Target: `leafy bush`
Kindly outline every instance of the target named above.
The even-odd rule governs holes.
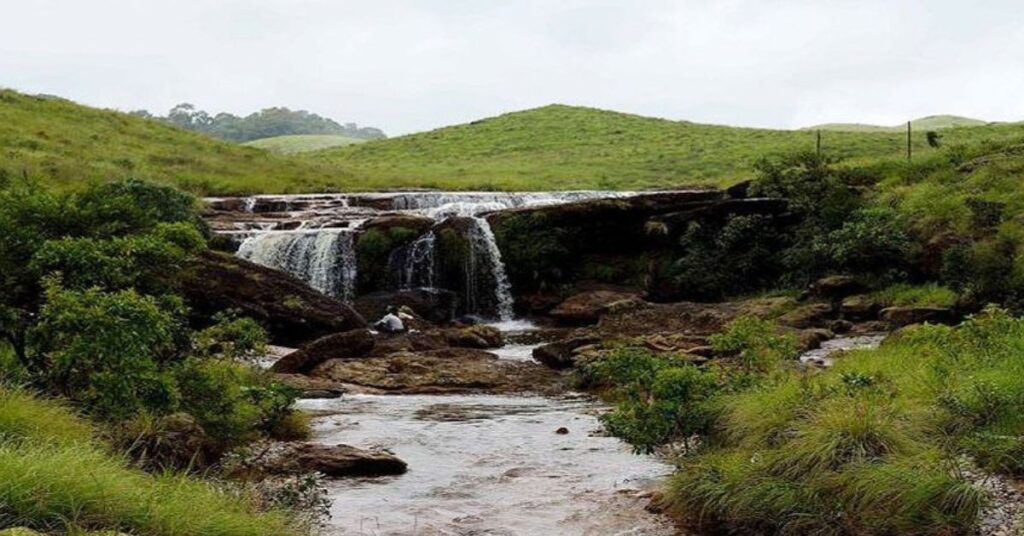
[[[692,436],[705,432],[711,421],[712,410],[710,402],[720,388],[716,376],[678,358],[656,355],[644,350],[633,348],[623,348],[593,363],[587,372],[596,383],[614,386],[613,396],[619,400],[614,411],[600,417],[609,432],[630,442],[637,452],[651,452],[659,446],[677,440],[687,443]]]
[[[778,334],[775,326],[772,322],[749,315],[744,315],[730,322],[722,333],[713,335],[708,339],[716,352],[734,356],[742,368],[749,372],[769,372],[780,362],[794,358],[798,355],[797,342],[794,336]]]
[[[852,213],[847,221],[815,242],[813,249],[828,259],[832,268],[841,271],[890,277],[901,275],[907,268],[912,250],[912,242],[898,214],[892,210],[877,208],[871,208]]]

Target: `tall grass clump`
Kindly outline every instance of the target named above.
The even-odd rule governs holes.
[[[967,463],[988,471],[1020,476],[1024,469],[1024,321],[997,309],[988,309],[957,327],[921,326],[896,333],[877,349],[855,351],[838,360],[834,367],[824,372],[784,368],[748,390],[725,393],[702,450],[680,459],[680,470],[670,481],[665,501],[670,510],[694,527],[748,534],[933,535],[964,534],[972,530],[987,497],[961,471]]]
[[[129,468],[124,460],[109,453],[94,442],[91,428],[58,403],[36,398],[21,391],[3,387],[0,391],[0,526],[22,526],[42,530],[66,530],[68,526],[94,530],[109,530],[151,535],[205,535],[242,536],[299,534],[280,513],[255,513],[247,499],[210,483],[172,474],[153,475]]]

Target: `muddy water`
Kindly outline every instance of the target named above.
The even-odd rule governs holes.
[[[672,469],[657,458],[633,455],[623,442],[601,434],[597,415],[605,408],[588,397],[570,396],[556,399],[532,396],[458,395],[354,395],[334,400],[306,400],[303,408],[338,412],[315,422],[316,440],[326,443],[344,443],[364,447],[379,446],[389,449],[409,464],[409,473],[395,477],[340,480],[331,483],[333,533],[347,535],[571,535],[588,536],[629,535],[666,536],[675,533],[665,519],[646,511],[644,494]],[[526,359],[533,346],[511,345],[499,351],[505,359]],[[564,426],[568,434],[555,433]]]

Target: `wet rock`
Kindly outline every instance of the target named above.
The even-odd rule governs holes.
[[[837,334],[842,334],[850,332],[854,325],[853,323],[847,320],[842,319],[838,319],[829,323],[828,329]]]
[[[192,259],[176,283],[190,304],[198,322],[208,322],[213,314],[228,309],[235,309],[256,320],[267,329],[272,341],[278,344],[293,346],[330,334],[366,327],[364,318],[343,302],[324,295],[288,274],[252,263],[221,252],[206,251]]]
[[[864,287],[857,279],[851,276],[839,275],[835,275],[822,278],[812,284],[809,290],[811,295],[819,298],[837,300],[863,291]]]
[[[346,391],[345,387],[337,382],[319,378],[312,377],[304,374],[272,374],[274,381],[290,387],[299,391],[299,398],[313,399],[318,398],[340,398]]]
[[[306,443],[285,445],[270,459],[265,462],[264,469],[271,474],[295,474],[309,472],[318,472],[330,477],[398,475],[407,472],[407,464],[392,454],[381,450],[367,450],[341,444],[332,446]]]
[[[311,374],[316,377],[342,383],[352,390],[375,393],[465,393],[560,392],[567,387],[565,378],[549,369],[527,362],[500,360],[493,354],[479,349],[459,348],[445,348],[438,350],[419,352],[403,352],[383,357],[371,357],[356,359],[334,359],[321,364]]]
[[[556,434],[561,435],[565,435],[569,434],[569,432],[568,428],[564,427],[559,427],[555,432]]]
[[[443,349],[449,346],[443,331],[439,330],[408,332],[394,334],[379,334],[376,338],[374,347],[370,355],[374,357],[382,357],[401,352],[417,352]]]
[[[455,347],[485,349],[496,348],[500,347],[504,344],[501,332],[496,327],[484,325],[473,325],[468,327],[452,328],[443,331],[444,337],[449,345]]]
[[[833,317],[833,309],[831,305],[824,303],[810,303],[796,308],[784,314],[778,318],[778,323],[785,326],[801,329],[824,325]]]
[[[944,324],[952,324],[956,322],[956,318],[952,310],[948,308],[936,307],[889,307],[881,311],[880,316],[882,320],[890,323],[896,326],[905,326],[913,324],[927,323]]]
[[[642,306],[644,302],[635,294],[601,290],[582,292],[565,300],[548,313],[549,315],[563,322],[573,324],[583,324],[597,322],[604,314],[621,311]]]
[[[852,335],[868,334],[875,333],[886,332],[892,330],[894,326],[890,323],[885,321],[868,321],[866,322],[853,324],[848,333]]]
[[[798,346],[802,352],[819,348],[822,343],[835,337],[834,333],[826,329],[816,328],[818,329],[805,329],[800,331],[798,335]]]
[[[543,345],[533,350],[532,355],[535,360],[553,369],[563,369],[572,367],[575,362],[575,350],[582,347],[600,342],[600,338],[595,336],[581,336],[567,339]]]
[[[456,318],[460,305],[460,300],[457,294],[449,290],[430,288],[419,288],[395,291],[383,291],[370,293],[360,296],[354,301],[353,306],[365,319],[379,319],[384,315],[388,306],[407,307],[420,317],[434,324],[447,324]]]
[[[331,359],[360,357],[369,354],[376,344],[373,335],[366,329],[358,329],[322,337],[281,358],[272,365],[270,371],[280,373],[307,373],[321,363]]]
[[[840,305],[840,312],[843,317],[847,319],[859,321],[872,319],[876,317],[881,306],[875,299],[868,295],[859,294],[844,298]]]
[[[369,219],[358,228],[363,231],[377,230],[387,232],[397,228],[409,231],[415,236],[421,235],[426,232],[435,224],[435,220],[429,217],[404,214],[389,214]]]

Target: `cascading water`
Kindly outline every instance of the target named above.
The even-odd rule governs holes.
[[[484,282],[492,291],[495,311],[499,321],[510,321],[514,316],[513,306],[514,302],[511,292],[511,285],[492,230],[486,219],[474,216],[470,218],[473,224],[469,232],[470,250],[467,262],[467,271],[466,276],[467,286],[465,299],[469,311],[480,311],[480,294],[478,286],[482,284],[479,275],[486,272],[490,274],[492,280],[491,284]]]
[[[353,234],[350,230],[326,229],[312,232],[268,232],[257,234],[245,239],[240,246],[237,255],[252,262],[287,272],[303,280],[313,288],[325,294],[345,300],[353,299],[356,276],[356,267]]]
[[[513,314],[511,287],[501,255],[489,223],[481,216],[486,212],[523,207],[533,207],[602,198],[617,198],[636,194],[625,192],[577,191],[512,193],[474,192],[419,192],[291,195],[284,196],[262,195],[242,199],[212,198],[207,200],[214,209],[226,213],[242,211],[244,218],[229,217],[218,231],[234,243],[241,243],[237,253],[240,257],[293,274],[326,294],[346,300],[353,299],[356,277],[356,254],[353,240],[361,225],[377,216],[396,213],[431,218],[439,224],[449,218],[467,218],[467,224],[461,227],[470,246],[462,291],[468,312],[510,320]],[[433,287],[446,282],[438,280],[439,259],[435,253],[436,234],[431,231],[393,250],[388,259],[388,284],[394,289]]]

